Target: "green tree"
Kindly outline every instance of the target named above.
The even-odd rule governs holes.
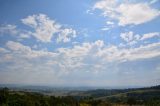
[[[7,100],[9,93],[9,89],[8,88],[4,88],[0,90],[0,105],[4,104],[8,101]]]
[[[135,104],[136,104],[136,100],[133,98],[128,98],[127,101],[127,103],[131,106]]]

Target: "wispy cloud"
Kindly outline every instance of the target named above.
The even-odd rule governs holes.
[[[158,37],[160,37],[160,33],[158,32],[152,32],[154,33],[150,33],[144,34],[141,38],[141,40],[144,40],[156,37],[160,38]]]
[[[8,24],[6,25],[1,25],[0,28],[0,35],[8,34],[11,35],[16,35],[18,33],[17,26],[15,25]]]
[[[125,41],[127,44],[128,45],[132,45],[137,43],[141,41],[143,41],[154,38],[159,38],[160,37],[160,33],[158,32],[154,32],[148,33],[141,35],[137,34],[133,34],[135,33],[131,31],[123,33],[120,34],[121,39]]]

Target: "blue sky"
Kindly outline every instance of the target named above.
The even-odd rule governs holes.
[[[62,0],[29,0],[25,1],[17,0],[12,1],[8,0],[0,0],[0,80],[0,84],[20,84],[60,86],[106,86],[147,86],[160,84],[160,26],[160,0],[66,0],[68,1]]]

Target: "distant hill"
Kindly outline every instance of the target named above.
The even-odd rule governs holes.
[[[150,92],[157,91],[157,93],[160,89],[160,85],[156,85],[158,86],[147,87],[141,88],[137,88],[123,89],[103,89],[89,90],[85,92],[82,93],[85,95],[87,95],[92,96],[96,98],[106,96],[108,96],[120,94],[125,94],[131,92],[129,93],[133,92],[131,93],[142,92]]]
[[[156,99],[160,100],[160,85],[156,86],[150,87],[131,89],[123,89],[119,90],[117,89],[113,90],[115,89],[109,90],[98,90],[88,91],[85,93],[93,97],[94,97],[95,100],[101,100],[106,101],[117,102],[121,101],[126,102],[126,101],[128,98],[132,98],[136,100],[137,101],[142,102],[154,99]]]
[[[36,93],[36,89],[32,90],[23,89],[19,90],[10,89],[6,88],[0,88],[0,106],[54,106],[103,106],[127,106],[131,105],[138,106],[160,106],[160,85],[156,86],[142,88],[124,89],[100,89],[83,91],[75,90],[64,90],[63,92],[63,89],[59,90],[57,89],[52,91],[50,88],[48,93],[45,89],[45,91],[37,91]]]

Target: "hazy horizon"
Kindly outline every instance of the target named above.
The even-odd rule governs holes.
[[[10,89],[15,89],[13,88],[18,89],[29,89],[27,90],[32,89],[36,89],[34,90],[38,89],[36,90],[40,89],[44,89],[45,90],[50,89],[65,90],[63,89],[68,90],[66,89],[71,90],[89,90],[104,89],[128,89],[141,88],[145,88],[158,86],[160,85],[156,85],[142,86],[133,86],[135,85],[129,86],[76,86],[60,85],[40,85],[32,84],[34,85],[24,84],[0,84],[0,88],[4,88],[6,87]]]
[[[17,0],[12,1],[10,0],[0,0],[0,80],[0,84],[38,85],[43,86],[57,86],[80,87],[117,87],[142,86],[140,87],[159,85],[160,83],[160,0],[66,0],[47,0],[43,1],[35,0],[29,0],[25,1]]]

